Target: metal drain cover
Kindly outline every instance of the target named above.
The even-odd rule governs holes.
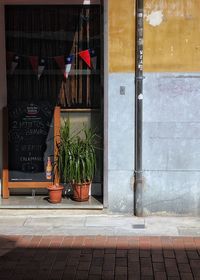
[[[145,224],[134,224],[131,226],[135,229],[145,229]]]

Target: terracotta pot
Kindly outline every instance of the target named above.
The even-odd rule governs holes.
[[[86,182],[86,183],[79,184],[75,184],[71,185],[73,186],[73,198],[74,200],[79,202],[88,201],[89,199],[89,192],[90,184],[91,184],[90,182]]]
[[[64,187],[59,185],[52,185],[47,188],[49,192],[49,202],[54,203],[60,203],[62,199],[62,191]]]

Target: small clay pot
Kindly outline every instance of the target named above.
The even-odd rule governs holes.
[[[54,203],[60,203],[62,199],[62,191],[64,187],[57,184],[56,185],[52,185],[47,188],[49,192],[49,202]]]

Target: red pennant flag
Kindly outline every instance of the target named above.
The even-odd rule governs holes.
[[[91,68],[91,58],[89,50],[87,50],[79,52],[79,56],[84,60],[87,65]]]
[[[32,66],[33,71],[37,74],[38,70],[38,57],[36,56],[30,56],[29,59]]]
[[[64,56],[57,56],[55,57],[54,58],[54,59],[59,67],[60,67],[60,68],[63,72],[65,68]]]
[[[6,55],[6,62],[7,70],[9,70],[11,66],[12,61],[14,56],[14,53],[12,52],[8,52],[7,50]]]

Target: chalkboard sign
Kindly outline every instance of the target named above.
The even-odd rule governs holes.
[[[37,182],[47,181],[45,174],[47,160],[47,156],[51,156],[51,161],[54,161],[53,154],[54,156],[54,141],[53,118],[54,115],[53,108],[48,102],[38,104],[34,103],[22,103],[11,106],[8,107],[8,126],[9,130],[8,134],[9,152],[8,150],[9,160],[9,181],[32,181]]]
[[[36,102],[20,102],[8,106],[7,111],[7,136],[8,134],[7,143],[7,164],[4,164],[4,176],[3,180],[5,187],[5,197],[9,196],[9,188],[13,188],[28,187],[32,188],[45,187],[49,185],[53,178],[49,180],[46,177],[46,166],[48,157],[51,157],[51,162],[54,162],[56,147],[56,139],[59,127],[58,121],[59,119],[59,115],[54,113],[59,111],[57,107],[53,107],[50,103],[46,102],[34,103]],[[5,184],[6,179],[8,184]]]

